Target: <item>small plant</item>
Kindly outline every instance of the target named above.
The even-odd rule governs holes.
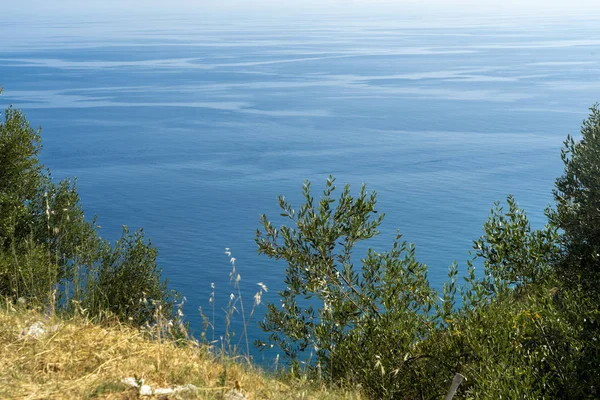
[[[254,295],[252,308],[246,313],[241,289],[239,284],[242,278],[236,267],[236,258],[232,256],[231,248],[225,248],[225,255],[229,258],[229,262],[231,266],[229,277],[235,292],[230,294],[228,304],[224,309],[225,315],[225,323],[224,332],[220,339],[221,346],[219,350],[221,358],[236,358],[242,355],[249,364],[251,362],[250,347],[250,341],[248,335],[248,327],[251,322],[257,307],[262,304],[262,296],[269,290],[264,283],[258,282],[259,289]],[[215,339],[215,284],[211,283],[211,293],[209,297],[209,301],[212,313],[210,317],[204,314],[200,307],[200,314],[204,322],[204,330],[202,337],[206,343],[207,339],[207,332],[210,328],[212,338],[208,345],[213,346],[219,342]],[[240,315],[242,319],[242,332],[237,342],[232,341],[235,336],[235,332],[231,330],[232,319],[236,315]],[[243,341],[245,352],[240,354],[240,347]]]
[[[172,316],[175,292],[169,292],[167,288],[167,282],[160,279],[160,271],[156,264],[157,250],[150,243],[146,241],[142,229],[132,235],[127,228],[123,227],[122,237],[112,246],[105,242],[101,244],[100,252],[95,269],[88,282],[88,286],[84,298],[84,305],[92,314],[96,314],[102,310],[108,310],[119,318],[139,326],[155,320],[156,308],[161,307],[161,315]]]

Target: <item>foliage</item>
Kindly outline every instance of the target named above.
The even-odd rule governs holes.
[[[274,227],[266,216],[262,217],[263,231],[256,234],[259,252],[286,262],[286,290],[280,292],[281,308],[272,303],[261,327],[270,334],[270,342],[280,347],[293,365],[304,361],[313,372],[333,381],[359,384],[372,398],[435,398],[444,394],[455,372],[463,372],[471,382],[462,390],[477,397],[494,396],[500,393],[514,397],[557,392],[537,384],[547,381],[550,372],[539,366],[551,359],[551,347],[542,340],[544,329],[536,318],[527,320],[525,316],[538,315],[530,309],[546,297],[531,294],[550,279],[549,262],[557,251],[557,232],[550,225],[541,230],[532,230],[526,216],[512,197],[508,197],[508,213],[497,203],[484,227],[485,234],[474,243],[475,257],[470,262],[465,284],[457,285],[458,265],[450,266],[449,278],[440,294],[431,287],[427,279],[427,267],[416,260],[413,246],[396,238],[389,252],[379,253],[370,249],[358,269],[352,262],[353,247],[357,242],[375,236],[383,217],[375,215],[376,193],[367,193],[364,186],[355,198],[347,185],[337,201],[333,200],[334,179],[330,177],[319,201],[314,200],[307,182],[303,188],[304,203],[296,212],[282,196],[279,201],[283,216],[291,221],[292,226]],[[483,276],[476,275],[474,262],[483,261]],[[556,315],[555,308],[548,302],[548,321]],[[459,293],[463,300],[457,306]],[[526,322],[519,330],[515,327]]]
[[[100,253],[97,261],[98,265],[83,297],[83,306],[94,314],[99,314],[103,311],[107,311],[137,325],[141,325],[154,319],[159,306],[166,315],[172,314],[173,308],[173,299],[167,288],[167,282],[160,279],[160,269],[156,266],[157,249],[152,246],[150,241],[145,241],[143,229],[131,234],[127,227],[123,227],[122,237],[111,246],[105,242],[101,243]]]
[[[283,197],[279,198],[283,216],[293,220],[297,228],[282,227],[278,231],[263,215],[264,237],[257,231],[259,252],[288,262],[285,282],[288,287],[282,294],[284,311],[278,312],[272,305],[268,306],[272,314],[267,323],[275,330],[280,330],[299,343],[294,343],[274,337],[289,357],[296,360],[299,352],[316,348],[319,353],[324,355],[331,347],[326,345],[334,337],[343,336],[345,328],[354,324],[357,318],[377,314],[377,305],[361,289],[359,275],[355,272],[350,257],[354,243],[375,236],[381,217],[370,221],[374,208],[374,193],[369,197],[363,189],[357,199],[351,198],[347,186],[336,209],[332,209],[333,179],[329,179],[323,197],[316,206],[307,182],[303,188],[306,204],[301,207],[297,215]],[[312,306],[301,312],[296,300],[298,295],[308,298],[316,296],[323,305],[321,312],[318,316]],[[335,309],[333,315],[328,312]]]
[[[450,364],[467,378],[459,393],[468,398],[511,398],[536,399],[575,398],[569,395],[569,387],[576,387],[582,383],[576,377],[574,361],[584,349],[584,343],[577,338],[579,327],[568,322],[554,292],[541,285],[529,286],[527,292],[519,296],[506,293],[479,307],[460,311],[449,321],[445,329],[438,331],[425,345],[438,359]]]
[[[21,112],[10,107],[5,111],[3,120],[0,124],[0,247],[7,251],[14,243],[12,239],[16,236],[22,235],[27,226],[26,222],[28,215],[27,205],[35,196],[44,176],[44,172],[37,159],[41,146],[40,131],[35,131]]]
[[[475,252],[474,259],[468,262],[468,271],[459,290],[463,301],[444,322],[448,323],[428,340],[427,344],[440,362],[449,364],[469,378],[460,390],[469,398],[557,398],[567,383],[568,370],[573,364],[567,362],[569,354],[563,351],[566,344],[574,344],[575,328],[566,322],[556,301],[557,288],[553,287],[554,282],[550,266],[558,251],[558,234],[555,227],[548,225],[539,230],[532,230],[525,212],[520,209],[512,196],[507,197],[508,212],[497,202],[484,226],[484,235],[473,243]],[[476,276],[474,264],[482,262],[483,266],[482,276]]]
[[[375,193],[367,193],[364,185],[357,197],[351,196],[349,186],[345,187],[337,202],[331,197],[335,190],[334,179],[330,177],[318,203],[311,194],[309,182],[303,186],[304,203],[297,212],[280,196],[281,215],[293,221],[294,228],[283,226],[277,230],[263,215],[264,234],[258,231],[257,242],[261,253],[287,262],[286,281],[287,289],[280,293],[282,300],[281,309],[272,304],[261,328],[271,333],[270,340],[281,348],[294,364],[304,360],[317,372],[330,379],[360,385],[374,397],[392,397],[400,393],[414,393],[415,387],[412,377],[420,374],[426,359],[418,350],[418,343],[434,329],[437,316],[435,291],[428,284],[426,266],[416,261],[413,246],[396,238],[390,252],[380,253],[369,250],[359,270],[354,264],[351,256],[355,244],[378,234],[377,229],[384,216],[375,216]],[[314,353],[315,361],[310,364]]]
[[[56,308],[71,310],[75,304],[82,306],[93,316],[110,314],[138,325],[154,320],[154,305],[147,306],[139,304],[141,299],[163,304],[163,312],[172,312],[172,293],[168,291],[156,263],[156,249],[146,242],[141,231],[132,235],[124,228],[123,237],[112,246],[99,236],[95,220],[86,221],[74,181],[65,180],[55,183],[38,158],[41,147],[40,131],[32,128],[22,112],[9,106],[0,125],[0,295],[16,299],[20,298],[46,305],[52,310]]]
[[[564,144],[565,146],[560,154],[565,167],[563,175],[557,179],[554,194],[557,209],[549,211],[550,220],[564,232],[561,237],[562,253],[562,259],[558,266],[563,277],[572,280],[580,280],[588,289],[593,290],[598,294],[598,286],[600,274],[600,142],[600,110],[597,104],[592,107],[590,116],[585,120],[581,129],[582,140],[576,141],[570,134]]]
[[[513,196],[507,196],[507,203],[509,208],[506,214],[498,201],[496,203],[483,227],[485,235],[474,243],[477,257],[483,259],[485,270],[490,272],[490,283],[493,287],[493,292],[497,293],[510,287],[521,287],[542,282],[549,276],[551,262],[556,258],[558,250],[557,242],[558,238],[557,229],[551,225],[546,225],[543,229],[532,231],[528,219],[523,210],[519,208]]]
[[[356,242],[374,237],[383,216],[375,216],[375,193],[367,194],[364,186],[357,197],[352,197],[347,186],[336,203],[332,196],[335,188],[331,176],[319,201],[312,197],[308,182],[303,186],[304,203],[297,212],[280,196],[281,216],[289,219],[289,226],[276,227],[264,216],[256,239],[260,253],[286,262],[286,290],[280,292],[281,307],[271,304],[262,328],[270,334],[270,344],[279,346],[294,366],[304,361],[309,371],[333,382],[358,384],[373,398],[438,398],[444,395],[454,374],[459,372],[468,378],[456,395],[467,398],[597,398],[600,394],[600,343],[598,269],[600,246],[600,112],[596,104],[583,126],[581,142],[568,137],[562,155],[566,172],[556,181],[556,210],[547,210],[549,224],[535,231],[512,196],[507,197],[507,210],[497,202],[483,228],[485,232],[474,244],[463,284],[457,284],[458,266],[452,263],[448,280],[439,294],[427,282],[427,268],[415,259],[413,247],[397,238],[390,252],[378,253],[370,249],[358,268],[350,259]]]
[[[561,153],[564,169],[563,175],[557,179],[554,194],[556,209],[547,212],[551,222],[561,229],[562,234],[560,238],[561,250],[560,257],[554,266],[562,288],[570,293],[574,299],[572,303],[564,302],[565,316],[571,324],[580,328],[578,339],[586,345],[575,361],[577,371],[573,393],[578,397],[586,396],[592,398],[600,396],[600,322],[598,318],[600,311],[600,290],[597,286],[600,282],[600,110],[597,103],[590,110],[590,114],[581,127],[581,139],[577,141],[569,134]]]

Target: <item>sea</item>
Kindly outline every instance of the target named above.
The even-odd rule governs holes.
[[[356,266],[366,246],[382,252],[390,248],[397,232],[415,246],[418,260],[428,265],[431,285],[440,289],[454,260],[464,274],[469,254],[495,201],[503,201],[510,193],[526,211],[534,229],[545,225],[544,209],[552,205],[554,180],[562,173],[561,147],[568,134],[577,135],[590,106],[600,100],[600,15],[470,15],[435,13],[398,13],[391,15],[313,15],[274,17],[267,15],[189,14],[175,13],[147,14],[12,17],[0,13],[0,107],[12,105],[23,110],[34,127],[41,126],[44,147],[40,157],[55,179],[76,178],[82,204],[90,221],[96,215],[102,237],[118,240],[123,224],[133,230],[142,228],[159,251],[159,263],[170,286],[185,296],[184,314],[196,336],[204,330],[199,309],[212,316],[211,293],[215,292],[215,335],[218,341],[225,331],[225,310],[231,295],[239,296],[229,279],[234,256],[246,315],[263,283],[268,289],[248,324],[249,341],[266,336],[255,323],[264,316],[266,302],[279,303],[278,290],[285,289],[285,263],[258,256],[255,235],[263,213],[276,224],[286,223],[278,208],[277,195],[282,195],[296,207],[302,205],[302,182],[310,181],[317,199],[329,175],[335,176],[339,191],[347,183],[356,194],[363,184],[377,193],[377,209],[386,215],[379,234],[357,252]],[[241,314],[235,312],[231,327],[239,338],[243,328]],[[251,350],[257,360],[265,356]]]

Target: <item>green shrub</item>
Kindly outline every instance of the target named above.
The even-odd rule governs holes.
[[[585,120],[581,129],[582,140],[576,141],[570,134],[565,142],[561,155],[564,165],[564,174],[557,179],[554,194],[557,209],[549,211],[550,220],[561,230],[562,260],[557,266],[563,278],[580,282],[589,290],[594,291],[596,296],[600,293],[598,286],[600,274],[600,111],[597,104],[592,107],[590,116]]]
[[[355,198],[347,185],[336,202],[334,198],[334,178],[329,178],[320,199],[315,201],[307,182],[303,190],[304,202],[297,211],[280,196],[281,215],[292,223],[277,228],[264,216],[256,239],[260,253],[286,262],[286,289],[280,292],[281,305],[270,304],[261,328],[270,334],[269,343],[258,343],[262,346],[278,345],[294,367],[304,363],[312,373],[334,382],[359,385],[373,398],[438,398],[445,394],[455,373],[460,372],[469,380],[459,391],[459,395],[475,398],[553,398],[566,383],[572,363],[562,364],[560,349],[573,338],[573,329],[567,323],[555,324],[562,319],[547,288],[552,281],[550,263],[558,252],[556,229],[549,225],[538,231],[531,229],[528,219],[512,197],[507,198],[507,212],[497,203],[484,227],[484,235],[474,243],[475,252],[463,285],[457,285],[458,265],[450,266],[449,277],[440,294],[429,285],[426,266],[416,260],[413,246],[396,238],[389,252],[379,253],[370,249],[358,268],[352,261],[353,246],[358,242],[375,236],[383,217],[375,212],[376,196],[363,188]],[[483,271],[478,275],[475,271],[475,263],[482,263]]]
[[[554,265],[563,292],[569,293],[573,301],[563,301],[564,316],[572,325],[580,328],[577,339],[585,345],[575,361],[577,373],[572,377],[569,392],[578,397],[597,398],[600,394],[600,321],[598,317],[600,313],[600,179],[600,110],[597,103],[590,110],[590,114],[581,127],[581,139],[576,141],[570,134],[565,142],[561,155],[564,166],[564,174],[557,179],[554,194],[556,209],[548,211],[549,220],[563,232],[560,238],[561,250],[560,257]]]
[[[156,263],[157,251],[145,238],[142,229],[132,234],[124,226],[122,237],[111,246],[105,242],[101,244],[101,249],[94,272],[84,294],[83,306],[94,314],[98,314],[104,311],[108,311],[124,320],[140,325],[154,321],[160,305],[162,314],[171,315],[173,310],[173,295],[167,290],[167,282],[160,279],[161,272]]]
[[[517,289],[528,285],[542,282],[548,278],[551,272],[551,264],[556,258],[558,254],[558,235],[556,227],[549,225],[540,230],[532,230],[524,211],[518,207],[514,197],[508,195],[507,202],[509,208],[506,214],[498,201],[491,211],[490,216],[483,227],[485,235],[474,243],[476,257],[483,260],[485,270],[489,272],[489,282],[493,287],[493,293],[497,293],[511,287]]]
[[[14,243],[15,238],[26,236],[28,228],[27,221],[31,218],[27,205],[35,196],[46,174],[37,159],[41,146],[40,131],[34,130],[21,112],[12,108],[5,109],[4,117],[0,124],[0,246],[4,251],[8,251]]]
[[[156,263],[156,249],[145,240],[141,231],[132,235],[124,228],[123,237],[112,246],[99,237],[95,220],[87,221],[74,182],[64,180],[55,185],[49,172],[40,163],[38,157],[41,147],[40,131],[32,128],[23,113],[10,107],[5,111],[3,120],[0,124],[0,295],[14,299],[25,298],[32,302],[69,311],[73,306],[84,307],[92,317],[109,314],[138,325],[155,320],[155,307],[161,305],[162,312],[169,316],[172,311],[173,293],[167,290],[166,282],[161,280],[160,271]],[[148,304],[140,303],[144,298]]]
[[[296,211],[281,196],[279,200],[283,215],[292,221],[292,227],[284,226],[276,229],[266,216],[262,216],[263,232],[258,231],[257,242],[260,252],[272,258],[286,260],[286,289],[281,292],[281,308],[269,303],[268,314],[260,326],[270,334],[270,342],[280,347],[293,364],[308,363],[308,368],[330,380],[361,385],[373,398],[392,398],[402,394],[408,398],[417,396],[424,386],[417,384],[427,372],[430,363],[429,356],[421,353],[419,343],[431,335],[439,319],[439,314],[449,310],[438,306],[437,293],[429,286],[426,266],[416,261],[413,246],[396,238],[390,252],[380,253],[370,250],[357,268],[352,261],[353,246],[358,242],[375,236],[383,215],[377,217],[375,193],[367,193],[364,185],[357,197],[351,196],[349,186],[345,187],[336,203],[332,196],[335,190],[334,179],[330,177],[320,199],[316,201],[311,194],[309,182],[304,185],[303,192],[305,203]],[[428,395],[441,391],[438,385],[426,389]],[[451,379],[452,375],[448,372],[443,380]]]

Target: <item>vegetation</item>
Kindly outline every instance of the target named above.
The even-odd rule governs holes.
[[[139,326],[153,322],[154,308],[159,304],[167,314],[173,309],[173,293],[168,290],[156,262],[156,249],[146,240],[141,230],[132,234],[124,227],[122,238],[112,246],[98,235],[99,226],[85,219],[74,181],[65,180],[55,184],[49,171],[40,164],[38,157],[41,146],[40,131],[32,128],[22,112],[11,107],[4,111],[4,118],[0,123],[0,296],[16,300],[21,299],[47,307],[51,311],[59,310],[72,313],[75,307],[86,309],[90,317],[97,317],[111,315]]]
[[[598,281],[600,254],[600,111],[594,106],[581,131],[581,142],[568,137],[562,155],[566,173],[556,181],[556,209],[547,210],[548,224],[538,231],[531,228],[525,213],[509,195],[506,210],[497,202],[484,228],[484,235],[474,243],[473,259],[469,261],[463,284],[457,283],[458,269],[456,263],[450,267],[448,280],[441,293],[431,287],[427,279],[427,267],[415,259],[414,247],[397,237],[389,252],[380,253],[370,250],[357,267],[351,256],[355,243],[375,236],[384,215],[377,214],[375,192],[367,193],[364,186],[355,198],[347,185],[337,200],[333,196],[335,190],[334,179],[330,177],[320,198],[314,199],[308,181],[303,188],[304,203],[296,211],[283,197],[279,198],[281,215],[289,221],[277,228],[265,215],[256,240],[260,254],[287,262],[285,289],[280,292],[281,305],[268,304],[268,314],[260,326],[271,335],[268,343],[257,343],[261,346],[276,345],[281,349],[293,367],[306,362],[312,374],[336,383],[361,386],[371,398],[439,398],[446,393],[455,374],[460,373],[467,378],[456,395],[467,398],[596,398],[600,395],[599,310]],[[476,274],[476,264],[483,269]]]
[[[46,319],[41,310],[25,305],[7,303],[0,306],[0,399],[53,399],[57,400],[86,399],[139,399],[139,390],[123,383],[124,378],[136,378],[155,390],[189,385],[190,389],[165,396],[145,397],[157,399],[244,399],[233,394],[238,393],[253,399],[276,399],[280,398],[302,400],[359,400],[361,396],[357,390],[330,389],[307,380],[290,377],[270,377],[256,367],[214,357],[207,347],[189,341],[189,346],[179,346],[170,341],[156,338],[165,327],[164,322],[156,325],[151,331],[141,330],[114,321],[100,325],[79,314],[68,317]],[[37,338],[23,336],[23,332],[41,318],[44,322],[48,332]]]
[[[286,221],[278,227],[264,215],[256,239],[259,253],[286,263],[286,281],[278,304],[268,304],[268,313],[260,324],[270,337],[258,346],[277,346],[289,363],[286,382],[265,377],[250,366],[243,367],[223,357],[218,363],[206,334],[202,346],[188,337],[184,325],[164,323],[174,316],[175,293],[169,291],[156,263],[156,250],[140,231],[132,233],[125,227],[121,238],[112,245],[100,236],[95,220],[86,219],[73,181],[55,182],[37,158],[41,147],[40,132],[33,129],[19,110],[8,108],[0,125],[0,294],[7,302],[0,315],[0,343],[7,357],[0,362],[0,388],[16,387],[14,392],[0,392],[3,397],[18,397],[26,393],[39,397],[124,397],[121,378],[138,373],[157,386],[192,383],[204,389],[196,396],[217,397],[236,380],[256,397],[331,398],[423,399],[444,397],[457,372],[467,378],[455,394],[459,398],[517,398],[521,399],[592,398],[600,397],[600,290],[600,111],[596,105],[583,125],[580,141],[568,136],[562,155],[564,174],[556,180],[556,207],[545,210],[549,221],[542,229],[532,229],[525,213],[512,196],[494,206],[463,272],[453,262],[443,289],[430,286],[427,267],[416,259],[414,246],[398,235],[387,252],[369,250],[356,261],[356,245],[377,235],[384,216],[376,210],[376,194],[363,186],[355,196],[347,185],[336,198],[335,178],[330,177],[318,199],[307,181],[303,188],[304,203],[297,209],[280,196],[281,217]],[[37,341],[24,340],[21,332],[42,314],[59,328]],[[239,294],[232,297],[227,316],[227,324],[239,305],[245,322],[242,337],[248,354],[247,324],[239,290],[239,277],[232,257],[232,278]],[[259,303],[262,287],[249,314],[248,321]],[[208,326],[214,327],[214,302],[211,318],[205,317]]]
[[[582,140],[576,141],[570,134],[564,144],[561,156],[565,167],[563,176],[557,179],[554,194],[557,208],[549,211],[550,221],[563,232],[560,238],[560,242],[562,250],[560,260],[556,265],[562,279],[570,280],[585,285],[587,290],[595,291],[598,295],[598,285],[600,274],[600,138],[600,111],[597,105],[592,108],[589,118],[585,121],[581,130]]]

